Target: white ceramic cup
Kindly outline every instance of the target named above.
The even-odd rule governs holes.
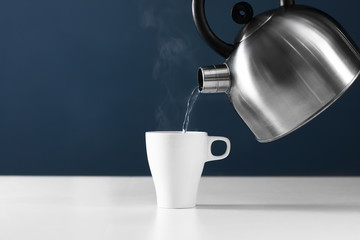
[[[205,162],[224,159],[230,154],[230,141],[227,137],[210,136],[205,132],[195,132],[189,131],[185,133],[178,131],[159,131],[157,132],[146,132],[145,136],[146,140],[146,147],[148,160],[155,187],[158,207],[163,208],[190,208],[195,207],[198,187]],[[226,143],[226,149],[224,154],[217,156],[213,155],[211,151],[211,146],[214,141],[222,141]]]

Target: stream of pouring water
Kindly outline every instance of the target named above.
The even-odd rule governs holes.
[[[187,104],[187,108],[184,119],[182,128],[182,132],[185,134],[188,128],[190,118],[190,114],[195,103],[199,95],[200,91],[198,87],[196,87],[192,92],[188,100]]]

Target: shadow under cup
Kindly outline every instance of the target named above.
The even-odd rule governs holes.
[[[226,158],[230,152],[230,141],[227,137],[210,136],[205,132],[197,132],[187,131],[186,133],[178,131],[159,131],[155,132],[145,132],[147,156],[156,191],[157,201],[158,207],[165,208],[188,208],[195,207],[198,188],[199,183],[205,162],[219,160]],[[217,156],[213,155],[211,151],[211,144],[216,141],[222,141],[226,143],[226,149],[224,154]]]

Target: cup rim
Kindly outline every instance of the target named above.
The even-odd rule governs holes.
[[[208,135],[208,133],[203,131],[187,131],[185,132],[181,131],[146,131],[145,134],[149,134],[166,135],[182,135],[186,136],[191,135]]]

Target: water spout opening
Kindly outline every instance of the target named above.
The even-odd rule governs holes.
[[[204,78],[203,77],[203,73],[202,68],[200,68],[198,69],[198,73],[197,80],[198,78],[199,91],[201,92],[203,89],[203,82]]]

